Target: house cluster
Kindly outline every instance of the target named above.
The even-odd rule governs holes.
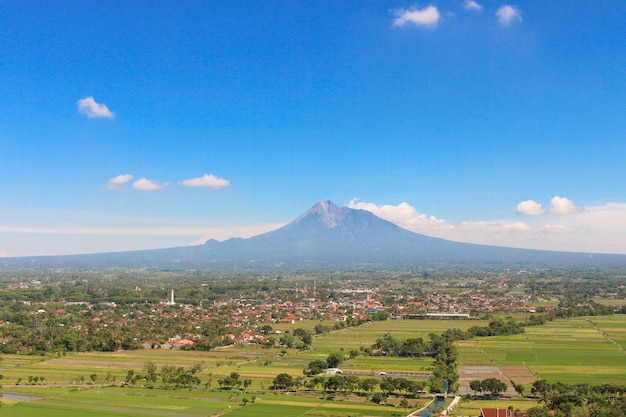
[[[461,313],[469,314],[474,312],[479,313],[504,312],[508,313],[513,312],[537,312],[537,307],[533,305],[530,295],[522,292],[505,292],[490,294],[473,290],[461,290],[457,294],[449,293],[431,293],[426,295],[420,300],[410,299],[405,304],[398,307],[399,314],[432,313],[446,313],[450,314]]]
[[[422,315],[429,318],[469,318],[473,312],[526,311],[536,311],[530,296],[522,292],[506,291],[486,291],[479,282],[471,287],[459,287],[443,292],[394,294],[375,286],[366,286],[356,281],[339,281],[323,285],[265,290],[213,301],[203,300],[197,304],[177,303],[173,289],[167,299],[157,303],[148,302],[120,304],[105,300],[95,304],[82,301],[57,303],[28,301],[32,314],[39,317],[54,316],[59,327],[68,326],[81,332],[93,332],[103,328],[109,331],[122,331],[125,336],[130,336],[144,348],[191,348],[207,336],[206,327],[214,322],[228,318],[225,328],[224,343],[265,344],[280,343],[281,333],[271,327],[280,324],[296,324],[300,321],[313,319],[340,322],[357,319],[364,320],[382,312],[392,318],[401,318],[412,315]],[[506,282],[497,284],[507,287]]]

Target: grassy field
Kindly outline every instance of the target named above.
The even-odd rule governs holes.
[[[426,373],[431,373],[434,360],[429,357],[414,358],[392,357],[377,357],[363,356],[353,360],[342,364],[341,368],[347,371],[376,373],[385,372],[403,372]]]
[[[568,383],[623,383],[626,372],[626,353],[623,346],[626,335],[626,316],[621,315],[587,318],[575,318],[550,322],[543,326],[527,327],[525,334],[484,338],[460,342],[458,347],[460,354],[459,365],[510,365],[527,366],[539,377],[543,379]]]
[[[213,415],[244,416],[384,416],[406,415],[406,410],[365,402],[364,398],[336,396],[333,401],[297,394],[284,395],[267,391],[276,375],[283,372],[297,377],[311,360],[324,359],[332,352],[343,352],[347,358],[349,351],[371,346],[377,338],[389,333],[400,340],[412,337],[428,338],[429,333],[440,333],[450,328],[466,329],[474,325],[487,325],[486,321],[398,320],[366,324],[315,337],[312,351],[299,352],[294,349],[266,349],[249,346],[233,346],[208,352],[157,350],[147,350],[109,353],[85,353],[51,357],[15,355],[2,355],[3,386],[0,393],[37,397],[37,401],[23,401],[5,397],[1,399],[0,416],[85,416],[95,417],[120,416],[209,416]],[[602,317],[576,318],[551,322],[543,326],[528,327],[525,334],[503,337],[480,338],[459,342],[459,365],[496,366],[513,365],[529,367],[536,376],[550,381],[600,383],[623,383],[626,372],[626,314]],[[192,391],[152,389],[137,387],[104,387],[105,378],[120,384],[130,369],[140,372],[148,360],[160,367],[166,365],[189,367],[201,364],[200,385]],[[343,370],[378,374],[382,372],[431,372],[433,362],[432,358],[360,357],[342,363]],[[217,380],[235,372],[253,381],[247,391],[220,391]],[[477,415],[481,402],[463,403],[454,415]],[[313,327],[318,321],[286,325],[285,329]],[[508,399],[505,405],[526,410],[535,403],[512,404]],[[36,383],[28,384],[29,375],[44,378]],[[91,375],[96,375],[96,385],[89,385]],[[250,401],[244,406],[243,397]]]
[[[619,299],[617,298],[613,299],[609,299],[597,298],[593,300],[599,304],[612,306],[619,307],[626,305],[626,299]]]
[[[15,417],[39,415],[50,417],[83,416],[87,415],[99,417],[120,416],[128,417],[149,416],[195,417],[227,414],[232,417],[241,416],[337,416],[375,416],[388,417],[406,415],[406,411],[396,406],[386,406],[339,396],[334,401],[294,394],[287,395],[275,393],[245,394],[241,392],[199,391],[148,390],[135,388],[92,387],[90,388],[58,389],[53,390],[40,388],[17,390],[21,394],[40,398],[35,401],[17,403],[0,407],[0,414]],[[424,401],[412,400],[413,409],[419,408]],[[247,404],[242,403],[244,398],[248,400]]]
[[[0,408],[0,416],[4,411],[8,415],[17,417],[22,416],[40,415],[48,417],[61,416],[138,416],[142,415],[167,416],[204,416],[217,414],[234,407],[240,402],[237,398],[230,399],[230,394],[218,392],[208,394],[198,391],[183,391],[151,390],[132,388],[99,388],[95,387],[58,390],[52,392],[42,389],[29,390],[23,389],[18,392],[33,396],[40,396],[39,401],[25,402]]]
[[[128,370],[140,371],[147,361],[154,362],[157,366],[170,365],[189,367],[199,364],[205,369],[204,374],[209,374],[216,370],[218,375],[222,374],[227,375],[227,370],[236,368],[240,364],[264,362],[274,359],[279,351],[250,347],[230,347],[232,348],[214,350],[209,352],[166,350],[161,349],[155,350],[124,351],[107,353],[91,352],[50,357],[45,357],[14,355],[3,355],[2,363],[4,379],[1,383],[5,385],[17,382],[17,378],[22,378],[22,383],[26,383],[28,376],[44,377],[45,384],[79,384],[90,380],[90,375],[96,374],[101,383],[108,373],[118,382],[124,380]]]
[[[381,322],[371,322],[360,326],[344,329],[334,332],[316,337],[314,343],[316,351],[327,353],[340,351],[342,348],[346,353],[354,349],[358,350],[361,346],[368,347],[375,343],[377,339],[382,337],[388,333],[401,340],[420,337],[425,340],[429,340],[429,333],[439,334],[451,328],[456,328],[465,330],[473,326],[485,326],[489,322],[485,320],[388,320]]]

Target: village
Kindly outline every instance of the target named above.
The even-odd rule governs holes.
[[[404,320],[411,319],[470,320],[493,313],[504,313],[548,311],[552,308],[549,304],[538,308],[535,303],[545,301],[525,292],[508,288],[510,280],[506,276],[491,280],[479,279],[462,281],[453,286],[441,285],[432,293],[421,287],[411,291],[410,285],[398,291],[378,286],[367,286],[356,280],[331,281],[327,280],[296,281],[294,285],[243,291],[239,296],[215,297],[189,302],[189,295],[177,299],[178,290],[174,284],[160,300],[141,300],[142,287],[136,284],[128,301],[113,301],[114,297],[99,296],[99,302],[72,300],[72,296],[57,301],[35,300],[22,300],[19,307],[6,307],[4,317],[0,317],[0,326],[11,322],[29,326],[34,331],[41,331],[41,322],[45,320],[49,329],[52,323],[57,327],[55,334],[71,333],[77,346],[66,343],[68,350],[79,349],[81,336],[121,334],[113,338],[118,342],[110,348],[135,349],[197,349],[204,350],[233,343],[256,344],[268,347],[293,346],[297,341],[272,326],[279,324],[294,324],[306,320],[319,320],[320,324],[314,328],[317,334],[374,320]],[[21,290],[44,291],[45,286],[38,281],[8,285],[3,291]],[[1,341],[5,347],[15,345],[7,336],[6,330]],[[104,294],[111,292],[106,289],[95,288],[94,292]],[[184,291],[189,292],[189,284]],[[300,346],[305,348],[310,342]]]

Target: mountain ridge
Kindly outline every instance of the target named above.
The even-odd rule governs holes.
[[[555,265],[614,265],[626,267],[626,255],[608,255],[522,249],[457,242],[411,232],[379,217],[368,211],[338,206],[329,200],[322,200],[281,228],[248,238],[233,238],[220,242],[214,239],[207,240],[203,245],[150,250],[98,254],[13,258],[3,258],[0,262],[0,267],[23,266],[67,266],[96,267],[109,266],[132,267],[182,267],[215,269],[250,268],[319,268],[367,266],[399,266],[408,267],[430,265],[461,264],[484,265]]]

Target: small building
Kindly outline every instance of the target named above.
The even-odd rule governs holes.
[[[328,375],[342,374],[343,372],[341,369],[337,368],[327,368],[324,373]]]
[[[481,408],[481,417],[529,417],[527,412],[514,411],[510,409],[506,408]]]

